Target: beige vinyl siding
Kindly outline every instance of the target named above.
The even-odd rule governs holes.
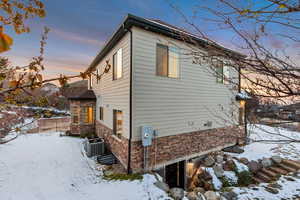
[[[106,64],[106,60],[109,60],[111,67],[109,73],[103,75],[100,81],[98,81],[98,84],[95,76],[93,76],[93,90],[97,98],[97,103],[96,120],[99,120],[99,107],[102,106],[103,108],[103,113],[104,119],[100,122],[113,130],[113,110],[121,110],[123,113],[123,117],[124,121],[123,126],[124,135],[127,139],[129,136],[129,96],[130,74],[130,33],[127,33],[111,50],[99,64],[97,67],[100,75],[102,73]],[[122,67],[123,65],[122,77],[116,80],[112,80],[113,78],[113,55],[122,47]]]
[[[140,140],[140,127],[144,125],[151,126],[158,131],[159,137],[212,128],[218,128],[238,123],[238,108],[234,98],[235,96],[227,85],[216,83],[216,78],[209,72],[206,65],[193,64],[191,56],[183,55],[188,47],[182,42],[154,33],[134,27],[132,31],[133,33],[133,136],[133,140]],[[156,44],[158,43],[176,47],[180,49],[179,70],[179,78],[160,77],[156,75]],[[237,77],[237,72],[231,69],[230,77]],[[212,121],[212,127],[203,126],[209,121]],[[232,117],[232,111],[235,115]]]

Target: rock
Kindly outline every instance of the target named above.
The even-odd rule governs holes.
[[[196,192],[192,191],[193,192],[188,192],[187,197],[189,200],[204,200],[202,197],[201,193],[198,195]]]
[[[231,146],[233,147],[228,147],[223,149],[224,152],[236,153],[240,154],[244,152],[245,151],[238,146]]]
[[[240,158],[239,161],[244,164],[247,165],[248,165],[249,161],[247,158],[243,157],[244,158]]]
[[[232,160],[227,160],[223,165],[223,169],[226,171],[234,171],[235,167],[236,167],[234,161]]]
[[[288,181],[294,181],[292,182],[297,181],[291,177],[285,176],[284,179],[286,179]]]
[[[277,189],[269,187],[265,187],[265,190],[269,192],[270,193],[274,194],[278,194],[279,192]]]
[[[223,156],[221,155],[217,155],[216,158],[216,162],[218,163],[222,163],[223,161]]]
[[[198,178],[200,177],[198,175],[192,182],[192,187],[194,188],[199,187],[203,187],[203,183],[202,179]]]
[[[213,168],[215,175],[219,178],[221,178],[224,174],[224,172],[222,164],[217,164],[216,165],[215,164]]]
[[[207,181],[212,179],[212,176],[206,171],[201,172],[203,173],[198,174],[198,178],[201,180]]]
[[[198,157],[192,160],[194,161],[192,161],[194,164],[194,169],[199,168],[203,161],[203,158],[205,157],[201,156],[199,157]]]
[[[169,192],[170,188],[169,187],[166,183],[159,181],[158,181],[154,183],[155,186],[162,190],[166,192]]]
[[[206,191],[204,195],[206,198],[206,200],[219,200],[220,198],[217,194],[216,192],[212,191],[207,191],[207,193]]]
[[[255,184],[251,184],[247,186],[250,188],[255,187],[257,186]]]
[[[272,156],[271,159],[274,163],[279,164],[282,162],[282,158],[279,156]]]
[[[261,162],[261,163],[264,168],[268,168],[268,167],[272,166],[272,160],[268,158],[263,158]]]
[[[231,160],[233,159],[231,155],[225,154],[224,157],[224,161]]]
[[[204,189],[207,191],[215,189],[214,188],[212,184],[208,182],[204,182]]]
[[[234,192],[232,191],[228,192],[226,192],[222,193],[222,196],[225,197],[226,200],[237,200],[238,195]]]
[[[113,174],[114,172],[111,170],[105,170],[104,172],[104,176],[109,176]]]
[[[268,184],[268,187],[279,189],[282,189],[282,186],[280,184],[276,183],[270,183],[272,184]]]
[[[180,188],[173,188],[171,189],[170,190],[170,196],[176,200],[180,200],[183,199],[184,195],[184,190]]]
[[[199,193],[204,194],[205,193],[205,189],[201,187],[196,187],[196,189],[195,187],[193,191],[197,193],[195,194],[199,194],[197,195],[201,194]]]
[[[214,165],[215,161],[213,157],[209,155],[210,156],[207,156],[204,160],[204,164],[206,167],[210,167]]]
[[[291,175],[294,177],[298,179],[300,179],[300,170],[299,172],[295,172]]]
[[[248,166],[249,170],[253,173],[257,172],[258,171],[262,168],[262,165],[259,163],[255,161],[250,161],[247,166]]]

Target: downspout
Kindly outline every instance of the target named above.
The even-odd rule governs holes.
[[[133,64],[132,57],[133,57],[132,54],[133,51],[132,46],[132,31],[129,29],[127,29],[130,34],[130,84],[129,103],[129,107],[130,113],[129,118],[129,132],[128,149],[128,159],[127,170],[127,174],[131,174],[132,173],[131,166],[131,149],[132,131],[132,87],[133,77],[133,73],[132,62]],[[124,24],[123,25],[124,27]]]

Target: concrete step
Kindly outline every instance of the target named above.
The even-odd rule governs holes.
[[[280,174],[284,175],[288,174],[288,171],[285,170],[274,166],[272,167],[271,167],[268,169],[278,174]]]
[[[298,170],[294,168],[286,165],[282,163],[278,164],[277,166],[289,172],[295,172]]]
[[[257,183],[264,183],[265,181],[257,177],[253,177],[253,180]]]
[[[298,170],[299,168],[300,170],[300,163],[297,161],[290,160],[284,159],[282,162],[282,164],[289,166]]]
[[[266,174],[271,177],[277,178],[278,176],[278,174],[268,169],[264,168],[260,170],[262,171],[261,172],[265,173]]]
[[[268,176],[268,175],[262,172],[258,172],[256,175],[256,177],[257,177],[265,181],[266,182],[270,182],[275,179]]]

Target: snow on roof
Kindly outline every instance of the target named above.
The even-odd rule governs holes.
[[[236,95],[236,99],[239,100],[248,100],[253,98],[245,91],[242,91]]]

